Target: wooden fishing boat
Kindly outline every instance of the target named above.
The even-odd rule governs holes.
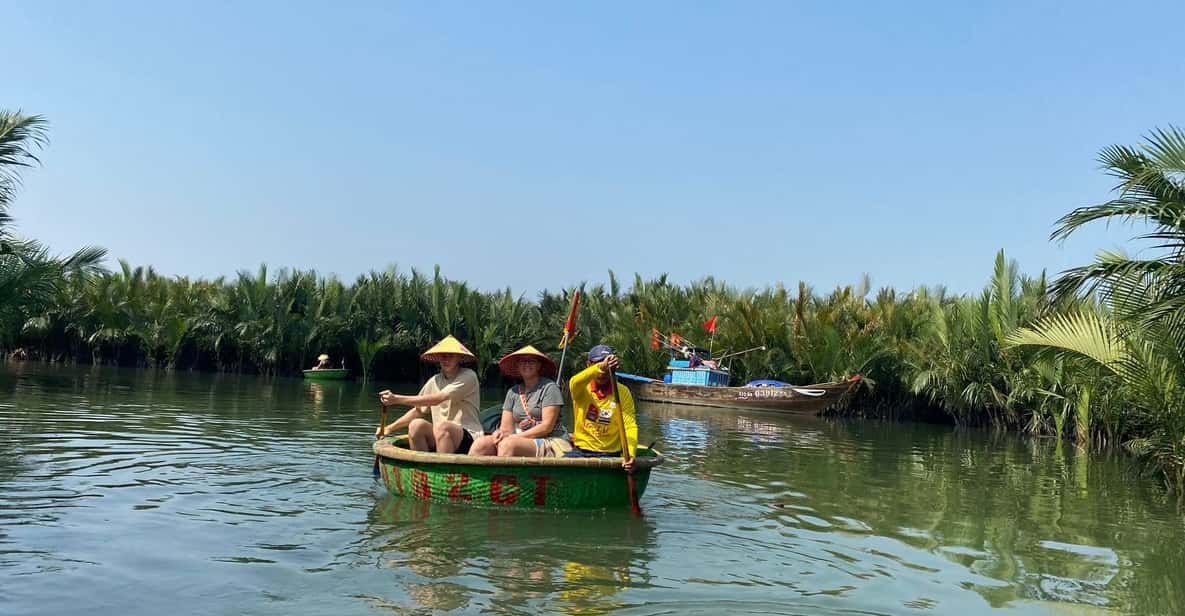
[[[343,380],[347,378],[349,373],[348,369],[323,369],[319,370],[303,370],[304,379],[317,380]]]
[[[544,458],[477,456],[411,451],[406,435],[381,439],[373,444],[384,483],[393,495],[440,502],[455,502],[484,507],[561,510],[581,510],[611,508],[626,508],[630,507],[626,476],[621,467],[621,458]],[[664,458],[658,451],[640,446],[636,454],[634,477],[639,498],[646,488],[651,469],[663,463]]]
[[[840,382],[817,384],[801,386],[787,385],[770,385],[734,387],[716,384],[695,384],[661,381],[640,376],[618,373],[618,379],[627,382],[635,399],[647,401],[710,407],[752,409],[795,415],[815,415],[843,401],[861,379],[858,375]],[[700,380],[719,383],[719,375],[705,375]],[[713,372],[721,372],[713,369],[691,369],[675,366],[676,370],[701,370]],[[689,378],[684,372],[680,379],[685,380]]]

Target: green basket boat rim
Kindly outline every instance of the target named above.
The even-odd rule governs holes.
[[[414,451],[398,444],[406,445],[408,437],[404,436],[389,437],[376,441],[372,447],[374,453],[384,458],[412,462],[462,466],[533,467],[547,466],[552,467],[621,469],[621,458],[572,458],[475,456],[464,454],[448,454]],[[649,469],[660,465],[666,460],[658,450],[651,450],[643,446],[639,448],[635,460],[635,469]]]

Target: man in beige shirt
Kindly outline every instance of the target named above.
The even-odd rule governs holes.
[[[379,394],[383,405],[405,405],[413,407],[400,418],[376,431],[376,436],[389,434],[407,426],[411,450],[422,451],[467,454],[474,441],[483,434],[479,413],[479,385],[476,373],[470,369],[461,367],[461,363],[476,360],[475,356],[462,344],[452,336],[448,336],[423,354],[421,358],[425,361],[440,363],[440,372],[429,379],[415,396],[401,395],[385,390]],[[429,413],[431,421],[422,418]]]

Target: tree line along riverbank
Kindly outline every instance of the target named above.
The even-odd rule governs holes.
[[[951,294],[942,288],[872,289],[867,278],[835,289],[816,289],[805,283],[745,290],[711,278],[680,285],[663,276],[622,281],[614,274],[584,289],[577,336],[567,356],[569,375],[588,346],[605,341],[620,350],[626,371],[658,376],[669,357],[650,345],[653,329],[706,341],[702,323],[716,317],[715,350],[767,349],[731,360],[733,384],[757,377],[812,384],[862,374],[861,390],[840,413],[938,418],[962,424],[984,424],[1065,438],[1084,446],[1123,445],[1178,490],[1185,484],[1185,132],[1172,128],[1153,131],[1138,144],[1109,146],[1099,154],[1104,170],[1119,180],[1112,199],[1072,210],[1054,224],[1051,242],[1063,239],[1086,225],[1110,221],[1134,222],[1146,232],[1134,241],[1153,244],[1136,258],[1120,252],[1100,252],[1095,261],[1053,276],[1024,274],[1000,251],[979,294]],[[57,257],[37,241],[12,234],[12,212],[22,173],[39,164],[35,154],[49,142],[44,118],[0,110],[0,345],[44,360],[148,367],[166,370],[238,371],[271,375],[297,374],[323,352],[367,377],[414,380],[424,375],[418,352],[447,333],[457,336],[479,356],[478,373],[493,380],[498,357],[528,343],[554,354],[573,288],[526,297],[509,290],[483,291],[435,272],[376,270],[348,282],[311,271],[257,269],[211,280],[169,276],[121,261],[111,270],[103,266],[105,251],[94,247]]]

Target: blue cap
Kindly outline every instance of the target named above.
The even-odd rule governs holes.
[[[608,345],[600,344],[602,345],[597,345],[591,348],[588,354],[588,361],[594,363],[602,361],[607,356],[615,353],[614,349]]]

